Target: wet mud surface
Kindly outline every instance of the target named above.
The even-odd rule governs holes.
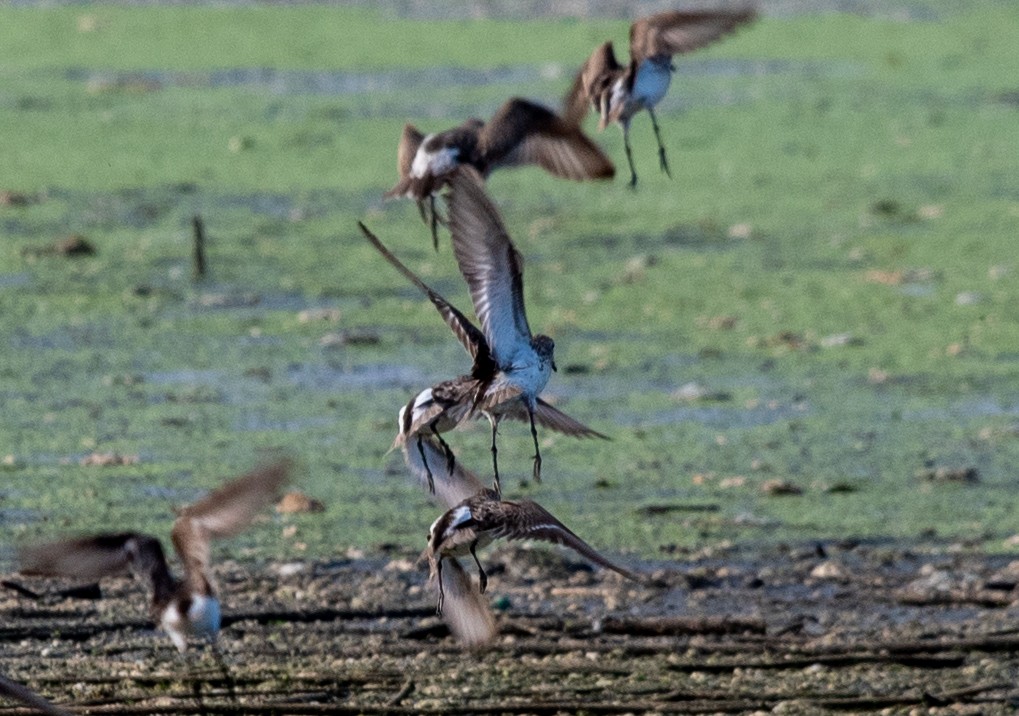
[[[846,543],[781,547],[753,554],[726,547],[633,566],[649,577],[649,585],[636,585],[545,549],[502,547],[483,556],[491,577],[489,593],[500,632],[490,649],[466,653],[455,643],[434,611],[434,593],[413,554],[397,550],[384,557],[353,556],[330,563],[223,564],[219,570],[225,610],[219,660],[209,648],[198,646],[182,658],[147,619],[141,586],[127,579],[103,582],[101,600],[73,599],[56,593],[69,585],[9,575],[0,599],[0,669],[77,712],[97,714],[208,713],[754,713],[1014,713],[1019,704],[1019,630],[1015,625],[1019,562],[967,552],[965,545]],[[43,594],[36,600],[11,588],[10,582]],[[23,712],[2,704],[0,714]]]

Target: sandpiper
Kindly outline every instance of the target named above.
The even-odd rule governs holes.
[[[433,197],[456,166],[471,165],[485,177],[495,168],[536,164],[555,176],[573,180],[608,179],[614,176],[614,166],[600,148],[581,131],[577,123],[568,123],[547,108],[520,98],[512,98],[502,105],[488,123],[474,117],[447,131],[425,135],[409,123],[405,126],[398,149],[397,164],[400,180],[384,197],[404,196],[415,199],[424,220],[429,221],[423,202],[429,200],[433,242],[437,249],[437,217]]]
[[[442,573],[443,561],[449,557],[471,555],[479,568],[479,592],[484,593],[487,587],[487,575],[475,552],[498,538],[513,540],[538,539],[569,547],[596,564],[614,571],[631,580],[642,581],[640,576],[614,563],[596,551],[544,508],[535,502],[525,499],[517,501],[502,500],[497,492],[486,488],[451,508],[431,525],[425,554],[439,585],[438,610],[442,614],[444,599]]]
[[[494,616],[488,602],[474,586],[463,566],[455,555],[446,559],[446,567],[438,577],[440,593],[445,594],[445,607],[441,615],[458,642],[469,647],[480,647],[490,642],[497,632]],[[446,511],[485,488],[478,477],[458,463],[453,464],[443,459],[445,450],[433,437],[421,437],[416,450],[404,443],[402,449],[405,461],[412,474],[424,485],[430,485],[433,497]],[[428,466],[429,462],[436,465],[436,480]]]
[[[563,413],[536,395],[544,383],[535,392],[532,403],[528,403],[521,392],[513,393],[513,372],[527,363],[518,357],[519,347],[503,348],[503,354],[510,353],[509,370],[501,369],[498,354],[492,351],[490,339],[457,309],[427,285],[391,253],[371,231],[359,222],[363,234],[384,257],[429,298],[473,360],[471,373],[435,385],[420,392],[400,411],[399,428],[394,447],[400,446],[408,439],[420,440],[423,436],[435,435],[443,447],[446,458],[452,466],[453,455],[440,434],[457,427],[465,418],[480,414],[485,415],[491,423],[495,490],[500,490],[497,460],[496,435],[498,422],[504,417],[517,420],[529,420],[536,450],[535,477],[540,480],[540,456],[537,443],[535,421],[547,428],[578,438],[607,437]],[[515,257],[518,273],[511,279],[522,291],[522,259],[508,243]],[[520,315],[526,327],[521,295],[510,299],[519,302]],[[547,342],[550,357],[552,341],[549,337],[537,336]],[[494,208],[479,187],[480,194],[493,212]],[[484,327],[487,316],[476,310]],[[467,179],[471,186],[478,186],[474,180]],[[454,177],[452,181],[458,184],[462,181]],[[496,388],[498,392],[489,394],[491,388]],[[454,233],[454,251],[457,239]],[[509,239],[502,230],[507,244]],[[431,473],[426,459],[425,466]]]
[[[196,503],[178,510],[171,533],[173,546],[184,567],[184,579],[178,579],[170,572],[160,540],[152,536],[134,532],[108,533],[60,540],[24,548],[20,554],[20,572],[28,574],[96,579],[107,576],[129,573],[148,578],[152,584],[151,615],[156,624],[160,625],[180,652],[187,650],[187,636],[203,637],[213,643],[220,628],[220,606],[210,568],[210,540],[234,535],[250,524],[257,511],[271,502],[289,478],[291,462],[284,460],[258,469],[225,484]]]
[[[55,705],[27,687],[0,674],[0,696],[18,701],[39,713],[51,716],[72,716],[71,712]]]
[[[654,109],[668,91],[673,70],[672,55],[689,52],[709,44],[757,16],[753,7],[745,6],[739,9],[700,10],[664,12],[639,19],[630,26],[630,62],[628,66],[619,65],[610,40],[596,49],[582,67],[564,101],[564,114],[567,120],[579,125],[590,105],[600,114],[599,129],[603,129],[611,122],[618,122],[622,127],[625,151],[631,174],[630,187],[636,186],[637,180],[629,138],[630,121],[637,112],[645,108],[650,116],[658,146],[660,166],[667,176],[671,176]]]

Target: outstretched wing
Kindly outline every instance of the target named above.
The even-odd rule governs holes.
[[[536,422],[544,427],[569,436],[579,438],[598,438],[606,440],[612,439],[605,435],[592,429],[554,407],[539,397],[534,415]],[[529,417],[526,407],[523,402],[512,404],[512,409],[502,413],[503,417],[518,421],[527,422]]]
[[[398,197],[410,193],[417,194],[411,191],[412,180],[411,176],[411,168],[416,154],[425,136],[412,125],[408,123],[404,127],[398,147],[397,156],[397,168],[399,176],[398,184],[384,194],[384,198]]]
[[[19,569],[24,575],[59,576],[95,580],[108,576],[125,575],[130,573],[132,568],[143,566],[139,561],[156,551],[162,556],[162,548],[156,538],[138,533],[127,532],[112,534],[102,534],[61,540],[24,547],[19,554]]]
[[[98,580],[104,577],[134,573],[149,579],[152,584],[154,602],[161,602],[170,596],[176,583],[169,570],[161,543],[155,537],[132,532],[93,535],[55,541],[23,548],[19,555],[20,571],[26,574],[69,577],[90,580]]]
[[[530,343],[531,333],[525,313],[523,297],[523,258],[513,245],[496,207],[484,190],[480,176],[470,167],[462,166],[452,176],[446,196],[448,207],[448,220],[455,257],[469,288],[477,317],[496,363],[501,366],[508,364],[519,345]]]
[[[488,343],[484,334],[457,309],[423,282],[418,276],[397,259],[363,223],[359,222],[358,225],[367,239],[382,255],[390,263],[406,278],[425,294],[437,309],[440,315],[475,362],[484,361],[489,357]]]
[[[757,12],[751,5],[737,9],[724,10],[678,11],[664,12],[639,19],[630,27],[630,50],[632,60],[638,63],[651,57],[668,56],[689,52],[707,45],[755,18]]]
[[[508,166],[536,164],[555,176],[578,181],[611,178],[615,172],[612,162],[575,124],[570,124],[545,107],[519,98],[513,98],[505,103],[480,133],[481,152],[491,166]]]
[[[454,636],[464,647],[475,648],[484,646],[491,642],[497,632],[494,616],[489,603],[474,585],[459,560],[454,557],[447,557],[444,561],[441,575],[444,598],[442,618]]]
[[[271,503],[289,480],[293,465],[292,461],[285,459],[256,469],[223,485],[199,501],[179,510],[171,534],[173,545],[185,566],[186,578],[194,585],[202,581],[212,584],[208,572],[211,539],[227,537],[238,533],[250,524],[257,512]]]
[[[595,49],[576,75],[574,81],[563,102],[563,115],[566,123],[576,126],[581,124],[588,110],[592,105],[597,108],[601,101],[602,94],[610,88],[613,81],[623,72],[623,68],[616,59],[611,41],[606,42]]]
[[[475,518],[479,520],[479,531],[486,529],[490,530],[493,536],[514,540],[533,539],[545,541],[568,547],[596,564],[614,571],[634,581],[642,581],[638,575],[616,564],[602,555],[580,538],[544,508],[530,500],[521,500],[516,502],[504,501],[497,504],[497,508],[505,513],[496,520],[490,522],[475,512]]]
[[[434,498],[448,511],[486,488],[475,474],[463,466],[459,460],[455,461],[452,470],[449,469],[449,462],[443,449],[433,437],[420,436],[420,449],[417,438],[411,438],[405,441],[402,447],[405,462],[408,468],[422,486],[428,491],[427,470],[431,470],[435,488]]]
[[[0,675],[0,696],[18,701],[40,713],[52,716],[73,716],[70,712],[55,705],[25,686],[9,679],[5,676]],[[493,634],[494,632],[494,620],[493,622]]]

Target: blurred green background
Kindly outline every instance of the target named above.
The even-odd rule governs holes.
[[[808,2],[764,4],[762,20],[706,50],[676,58],[678,73],[659,113],[674,179],[659,173],[650,122],[639,114],[631,130],[641,185],[629,191],[620,131],[586,125],[621,170],[613,184],[572,184],[532,168],[496,173],[488,185],[526,262],[525,283],[531,326],[555,337],[559,367],[545,396],[613,440],[586,443],[543,431],[544,483],[529,486],[531,439],[524,425],[504,424],[499,455],[507,494],[533,496],[599,548],[653,560],[720,545],[843,539],[942,540],[988,551],[1010,550],[1019,527],[1015,467],[1019,462],[1019,337],[1016,234],[1019,227],[1019,54],[1014,50],[1019,7],[1010,2],[899,2],[846,14]],[[498,5],[454,3],[432,19],[398,11],[416,5],[0,6],[0,348],[0,567],[9,567],[12,545],[70,532],[134,528],[168,534],[171,509],[281,448],[301,459],[298,488],[327,505],[324,513],[279,518],[222,546],[241,558],[330,557],[397,544],[415,550],[438,512],[407,477],[398,453],[389,454],[398,408],[421,388],[464,371],[470,363],[430,306],[364,242],[355,226],[362,219],[406,262],[465,312],[471,305],[445,237],[436,254],[412,204],[380,200],[396,179],[395,147],[404,122],[435,132],[475,115],[486,119],[508,97],[522,94],[555,107],[592,48],[610,38],[624,57],[628,23],[615,4],[592,18],[501,17]],[[487,423],[447,436],[466,465],[488,474]],[[191,219],[206,222],[210,275],[197,283],[191,276]],[[46,248],[75,233],[96,247],[94,256],[66,257]],[[95,453],[126,457],[124,466],[83,465]]]

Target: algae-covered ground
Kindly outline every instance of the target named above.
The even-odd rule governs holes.
[[[719,44],[677,60],[674,85],[658,112],[674,178],[659,173],[648,116],[635,118],[632,135],[640,185],[628,190],[621,132],[586,124],[620,169],[613,183],[572,184],[530,168],[496,173],[488,185],[526,262],[525,287],[530,325],[555,338],[558,369],[544,395],[612,441],[582,441],[542,432],[543,483],[529,484],[531,441],[522,424],[501,427],[500,464],[508,494],[536,498],[595,545],[641,569],[714,549],[768,549],[836,540],[940,545],[940,549],[1008,554],[1019,531],[1015,465],[1019,463],[1019,260],[1019,120],[1019,10],[1011,2],[934,2],[863,3],[844,13],[823,2],[764,3],[762,19]],[[0,571],[9,574],[16,545],[70,532],[127,527],[167,535],[173,508],[281,449],[299,458],[298,488],[325,505],[324,512],[277,518],[215,548],[238,561],[317,560],[418,549],[436,510],[406,475],[398,452],[389,454],[399,407],[419,389],[468,369],[468,360],[429,304],[367,245],[355,227],[361,219],[414,269],[464,311],[471,304],[444,234],[437,254],[413,204],[380,199],[396,178],[396,143],[405,121],[431,132],[493,113],[506,98],[521,94],[555,106],[591,49],[610,37],[624,55],[628,17],[645,9],[606,3],[590,17],[528,17],[495,4],[457,2],[438,12],[412,3],[252,5],[17,4],[0,7],[0,381]],[[484,475],[489,465],[487,426],[479,423],[448,437],[463,462]],[[192,277],[192,218],[198,215],[207,230],[208,275]],[[85,238],[96,253],[70,256],[48,249],[73,234]],[[119,456],[126,465],[95,465],[94,455]]]

